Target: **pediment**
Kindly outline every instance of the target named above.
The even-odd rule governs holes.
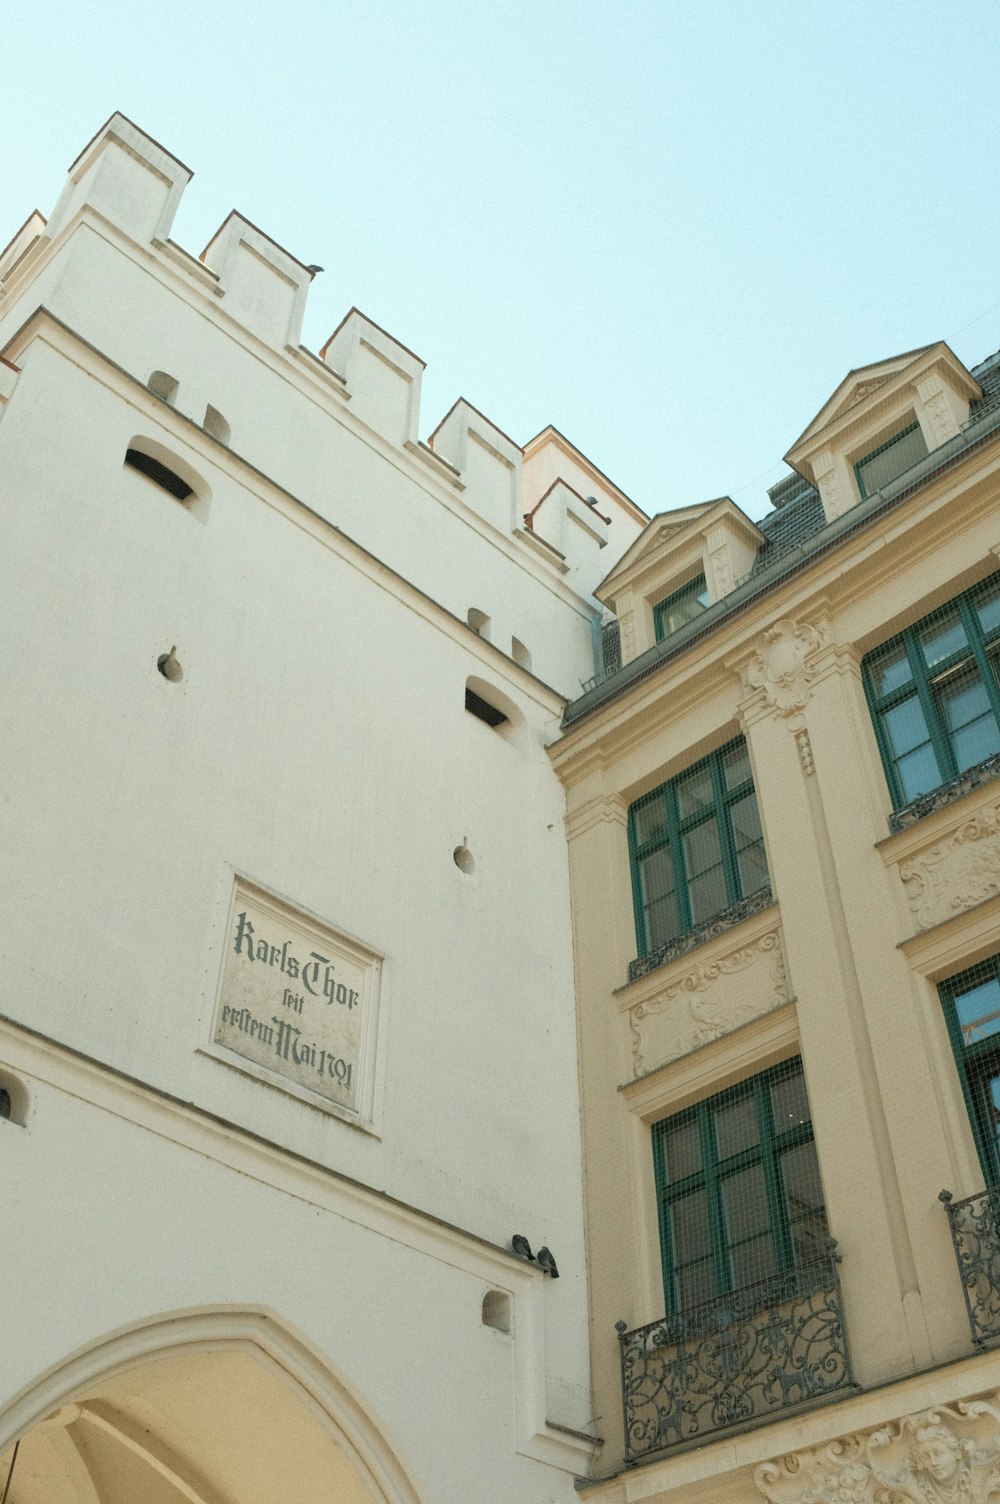
[[[718,501],[709,501],[654,516],[601,584],[601,591],[611,588],[625,575],[631,573],[662,552],[664,546],[676,538],[718,505]]]
[[[850,371],[790,449],[795,449],[841,418],[927,353],[934,346],[924,346]]]

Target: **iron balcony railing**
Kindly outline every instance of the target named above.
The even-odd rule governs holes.
[[[984,1191],[956,1202],[949,1191],[941,1191],[940,1198],[947,1211],[974,1344],[980,1346],[1000,1338],[1000,1188]]]
[[[829,1239],[825,1255],[805,1266],[784,1272],[631,1331],[621,1322],[616,1323],[620,1341],[626,1460],[633,1464],[651,1454],[723,1429],[747,1423],[787,1407],[803,1405],[854,1385],[846,1338],[834,1240]]]

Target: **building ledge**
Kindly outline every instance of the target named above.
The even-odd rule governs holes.
[[[946,807],[981,786],[1000,779],[1000,753],[996,753],[925,794],[920,795],[889,815],[888,823],[892,833],[897,834],[911,827],[928,816]]]
[[[746,898],[677,936],[659,948],[630,962],[628,970],[628,983],[635,982],[713,939],[774,904],[775,900],[770,886],[764,886]]]

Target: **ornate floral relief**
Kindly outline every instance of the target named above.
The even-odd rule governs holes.
[[[908,902],[919,928],[925,929],[1000,893],[1000,804],[980,809],[941,842],[900,865],[899,874],[906,890]]]
[[[719,596],[731,593],[735,589],[728,547],[724,543],[709,552]]]
[[[929,416],[934,435],[940,445],[953,436],[956,430],[956,425],[947,405],[944,393],[940,390],[923,399],[923,406]]]
[[[816,475],[816,484],[824,504],[827,517],[837,517],[845,508],[842,503],[838,478],[836,469],[831,465],[828,469]]]
[[[747,681],[750,689],[763,689],[765,701],[782,715],[789,716],[804,709],[814,676],[813,657],[822,644],[821,633],[813,625],[797,623],[786,619],[778,622],[758,639],[757,648],[747,670]]]
[[[1000,1499],[1000,1412],[992,1401],[974,1400],[917,1412],[873,1431],[850,1434],[824,1446],[798,1452],[758,1465],[753,1476],[759,1490],[771,1504],[984,1504]]]
[[[629,1009],[629,1022],[632,1039],[633,1074],[637,1077],[645,1072],[647,1043],[644,1019],[661,1015],[667,1004],[681,997],[685,1002],[672,1011],[668,1037],[657,1051],[656,1066],[668,1063],[732,1031],[751,1018],[759,1016],[789,997],[779,932],[773,931],[760,937],[756,941],[692,971],[650,999],[638,1002]],[[705,996],[719,978],[745,970],[763,957],[771,961],[771,993],[765,1000],[745,989],[737,1002],[730,998],[710,1001]]]
[[[635,624],[633,611],[628,611],[618,618],[620,630],[621,651],[623,664],[632,661],[636,655],[635,650]]]

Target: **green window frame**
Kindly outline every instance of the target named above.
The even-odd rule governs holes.
[[[744,739],[739,737],[633,803],[629,810],[628,829],[638,953],[646,955],[770,883],[750,764]]]
[[[996,574],[942,606],[865,656],[862,667],[866,694],[894,807],[899,808],[1000,751],[1000,574]]]
[[[943,1006],[951,1044],[959,1074],[974,1139],[987,1187],[1000,1186],[1000,955],[995,955],[940,984],[938,990]]]
[[[928,455],[928,448],[918,421],[914,422],[881,444],[855,463],[854,470],[861,498],[864,499],[895,479]]]
[[[655,639],[659,642],[702,613],[709,605],[705,573],[700,573],[652,607]]]
[[[668,1312],[683,1311],[786,1270],[803,1267],[826,1255],[828,1226],[801,1060],[797,1057],[653,1125],[652,1144],[665,1298]]]

